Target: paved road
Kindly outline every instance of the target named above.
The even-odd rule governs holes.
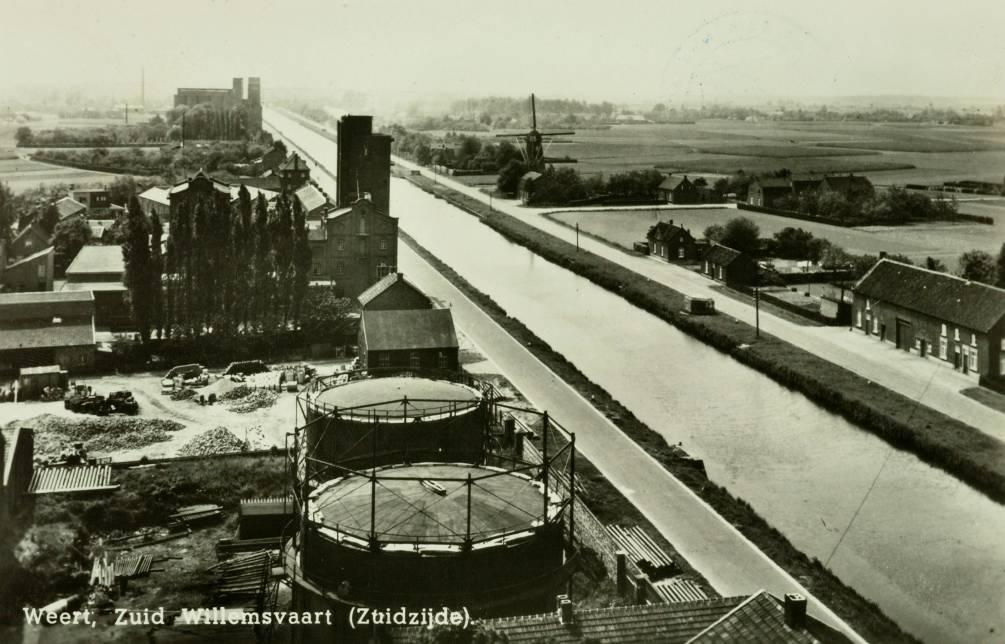
[[[726,596],[750,594],[764,588],[777,595],[796,591],[808,598],[811,613],[857,642],[865,642],[850,627],[699,498],[495,322],[434,269],[406,246],[399,245],[398,265],[420,289],[435,298],[451,303],[455,323],[483,354],[489,357],[535,407],[547,411],[566,428],[576,433],[578,449],[632,502],[696,569],[700,570],[717,591]],[[291,142],[305,148],[318,160],[330,156],[330,151],[311,145],[312,137],[305,136],[303,140]],[[294,128],[282,127],[287,138],[297,132]]]
[[[896,392],[977,428],[1001,440],[1005,440],[1005,414],[985,406],[961,394],[961,390],[977,386],[977,378],[954,371],[947,363],[932,359],[924,360],[845,327],[820,327],[799,325],[762,310],[760,314],[761,329]],[[583,249],[603,257],[688,295],[714,298],[719,311],[753,325],[756,319],[753,306],[721,295],[716,283],[690,270],[653,258],[631,254],[581,235],[578,242]],[[541,216],[546,211],[526,209],[513,200],[493,199],[493,207],[564,240],[575,243],[576,231]],[[441,175],[435,175],[437,181],[485,203],[490,202],[487,194]],[[395,163],[410,169],[418,169],[431,178],[434,173],[397,157]]]

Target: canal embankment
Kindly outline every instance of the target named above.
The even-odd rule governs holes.
[[[818,404],[881,438],[893,447],[913,453],[927,463],[945,471],[999,503],[1005,502],[1005,444],[968,425],[879,385],[796,346],[755,329],[750,325],[725,315],[693,316],[683,312],[684,294],[604,258],[582,250],[481,202],[421,176],[400,172],[402,176],[418,187],[477,217],[485,224],[508,239],[622,297],[627,301],[791,389],[801,393]]]
[[[745,536],[750,541],[869,641],[886,642],[918,642],[906,633],[876,605],[845,584],[816,558],[811,558],[800,551],[780,532],[759,515],[747,502],[732,495],[729,491],[709,480],[700,464],[679,447],[670,445],[664,437],[638,418],[602,387],[589,379],[573,364],[517,319],[511,316],[489,296],[475,287],[456,271],[422,246],[405,232],[399,231],[400,239],[547,366],[578,392],[613,423]],[[601,485],[594,489],[593,507],[606,516],[616,515],[624,497],[610,485]]]

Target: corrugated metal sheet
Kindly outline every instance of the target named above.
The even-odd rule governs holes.
[[[35,470],[28,490],[29,494],[36,494],[63,493],[112,490],[120,486],[111,484],[111,466],[107,465],[98,466],[50,467],[39,468]]]
[[[705,600],[710,599],[703,589],[694,582],[688,579],[682,578],[669,579],[653,582],[652,585],[659,596],[667,603],[676,603]]]

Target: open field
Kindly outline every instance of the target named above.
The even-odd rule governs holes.
[[[17,158],[12,159],[0,157],[0,181],[6,184],[15,193],[26,191],[44,185],[71,184],[77,187],[89,187],[111,183],[118,175],[52,165],[25,159]]]
[[[581,130],[574,136],[556,139],[547,152],[554,156],[568,155],[579,160],[578,169],[585,174],[609,173],[656,166],[666,171],[730,173],[740,170],[759,173],[785,168],[795,171],[864,173],[879,184],[966,178],[1000,181],[1005,173],[1005,128],[903,124],[819,122],[757,122],[710,120],[689,124],[614,125],[608,130]]]
[[[670,220],[689,229],[695,237],[701,237],[705,228],[713,224],[724,224],[734,218],[743,216],[759,225],[762,237],[768,237],[786,227],[797,227],[842,246],[851,253],[878,255],[880,251],[903,254],[920,263],[929,256],[941,259],[953,270],[960,254],[975,247],[996,254],[1004,238],[1005,217],[997,221],[994,227],[982,224],[944,222],[893,227],[878,226],[850,228],[797,220],[775,215],[729,208],[681,209],[653,209],[610,211],[561,211],[547,216],[573,227],[577,222],[582,230],[630,249],[635,241],[643,241],[647,230],[658,221]]]

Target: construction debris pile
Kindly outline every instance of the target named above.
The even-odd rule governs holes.
[[[170,420],[134,417],[88,417],[72,418],[43,414],[32,418],[11,423],[10,427],[28,427],[34,429],[35,457],[41,460],[58,457],[69,443],[83,442],[88,452],[106,452],[137,448],[171,439],[170,433],[183,429],[184,425]]]
[[[250,391],[244,396],[229,403],[227,408],[236,413],[250,413],[259,409],[270,407],[274,404],[280,395],[274,391],[263,389],[255,389]]]
[[[225,427],[220,426],[200,434],[181,447],[177,454],[181,456],[196,456],[229,453],[244,451],[246,447],[244,442]]]
[[[190,399],[195,397],[196,393],[193,389],[185,388],[180,388],[182,389],[177,389],[171,392],[170,396],[171,400],[177,401]]]
[[[254,390],[253,388],[243,384],[242,384],[220,394],[219,399],[223,401],[229,401],[241,399],[251,394]]]

